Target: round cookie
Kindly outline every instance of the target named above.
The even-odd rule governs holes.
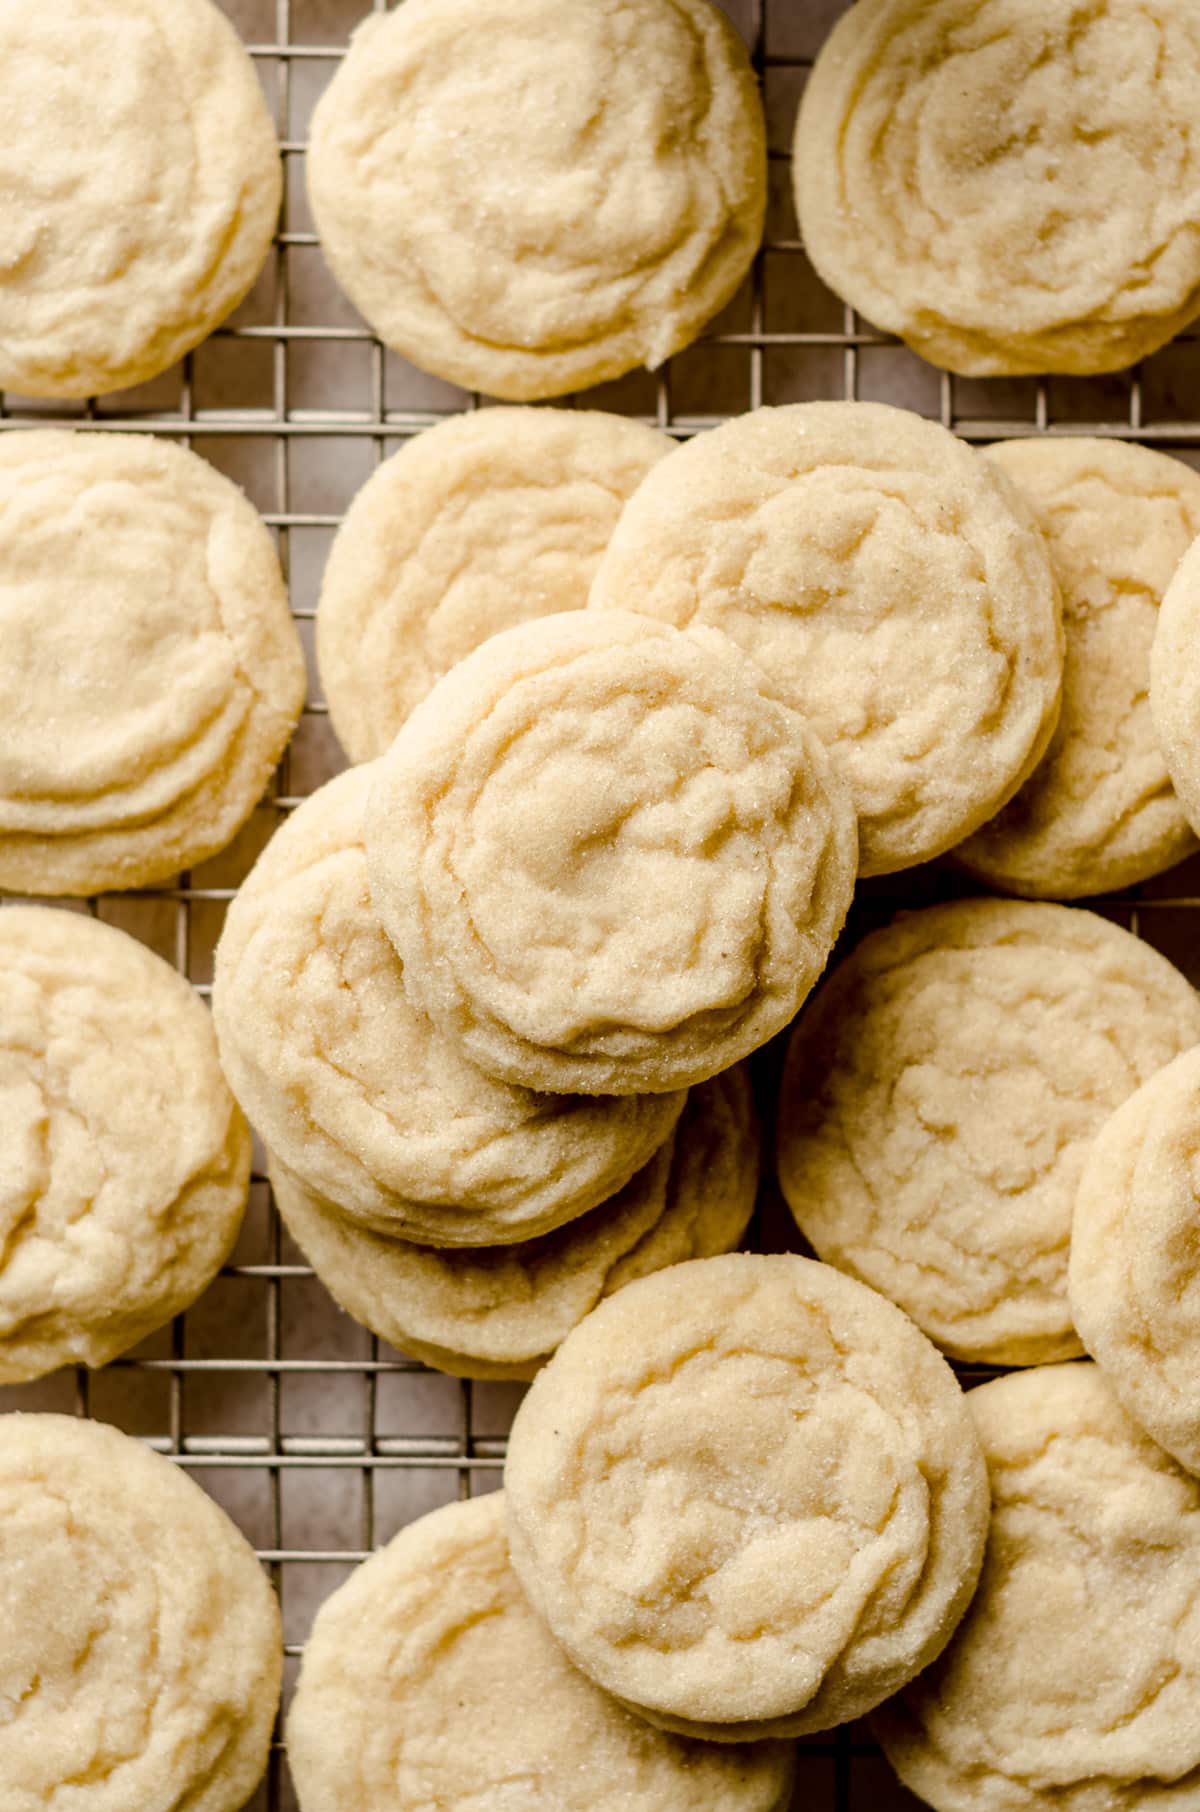
[[[250,1133],[222,1075],[210,1017],[191,987],[155,955],[122,932],[76,913],[16,906],[0,911],[0,1383],[25,1381],[67,1364],[105,1365],[191,1304],[212,1280],[234,1246],[246,1204],[251,1160]]]
[[[170,367],[228,316],[254,284],[271,246],[283,190],[280,155],[273,124],[249,58],[227,19],[210,0],[55,0],[51,7],[0,0],[0,391],[77,399],[142,383]]]
[[[1200,540],[1196,540],[1184,556],[1163,599],[1151,652],[1150,704],[1160,747],[1181,805],[1194,830],[1200,826],[1200,661],[1196,660],[1200,640]]]
[[[644,363],[654,369],[690,341],[736,292],[760,244],[766,200],[766,137],[761,102],[747,54],[728,20],[704,0],[493,0],[408,0],[401,9],[364,21],[314,115],[307,167],[309,197],[328,263],[345,291],[384,341],[423,369],[467,388],[518,401],[554,396],[611,379]]]
[[[753,1212],[759,1175],[759,1133],[747,1076],[740,1067],[692,1090],[678,1127],[661,1150],[614,1197],[554,1232],[516,1245],[471,1251],[435,1251],[358,1228],[272,1161],[272,1184],[283,1219],[330,1292],[347,1312],[392,1344],[442,1371],[471,1378],[528,1379],[595,1304],[634,1280],[675,1263],[731,1251],[738,1245]]]
[[[649,474],[622,513],[593,585],[594,606],[628,608],[675,625],[708,624],[730,636],[759,666],[772,696],[804,712],[845,772],[858,814],[862,873],[900,870],[940,854],[982,824],[1018,789],[1044,753],[1057,720],[1064,655],[1059,595],[1042,538],[1010,480],[939,425],[902,410],[871,403],[819,402],[756,410],[689,441]]]
[[[795,1751],[780,1743],[726,1749],[664,1734],[624,1710],[572,1668],[529,1606],[508,1561],[502,1492],[442,1507],[411,1524],[353,1574],[322,1606],[308,1642],[287,1729],[289,1759],[303,1812],[403,1812],[409,1808],[511,1805],[522,1812],[697,1812],[784,1812],[790,1801]]]
[[[252,1550],[231,1521],[177,1466],[112,1427],[64,1416],[11,1414],[0,1419],[0,1624],[5,1636],[0,1648],[0,1767],[6,1812],[133,1812],[133,1808],[186,1808],[188,1812],[240,1812],[265,1770],[282,1674],[282,1640],[277,1602]]]
[[[832,1268],[799,1257],[737,1254],[678,1265],[630,1285],[575,1328],[530,1388],[511,1430],[505,1476],[512,1561],[523,1587],[578,1668],[657,1725],[723,1741],[815,1731],[854,1718],[896,1690],[939,1653],[970,1599],[981,1561],[987,1525],[987,1478],[965,1401],[946,1362],[898,1309]]]
[[[233,1090],[277,1159],[305,1185],[358,1224],[434,1245],[485,1246],[529,1239],[593,1208],[624,1186],[668,1138],[685,1102],[681,1092],[613,1100],[540,1096],[483,1075],[411,1005],[400,963],[372,910],[362,838],[363,814],[375,770],[369,765],[340,775],[297,809],[275,835],[229,909],[215,959],[213,1010],[222,1056]]]
[[[372,759],[385,751],[408,714],[440,676],[491,635],[520,622],[585,605],[592,578],[623,504],[650,468],[676,444],[638,421],[597,411],[495,408],[448,419],[411,440],[380,467],[354,500],[326,565],[316,625],[319,670],[334,729],[353,761]]]
[[[1098,1135],[1080,1181],[1072,1227],[1069,1280],[1072,1313],[1084,1345],[1104,1369],[1112,1389],[1130,1415],[1189,1472],[1200,1474],[1200,1049],[1192,1049],[1162,1068],[1119,1108]]]
[[[1161,346],[1200,313],[1200,148],[1193,124],[1200,73],[1200,20],[1190,0],[1098,0],[1089,6],[1047,6],[1043,0],[861,0],[835,25],[809,76],[797,123],[793,161],[797,213],[807,253],[822,278],[842,299],[936,364],[973,376],[1052,372],[1085,374],[1121,369]]]
[[[228,844],[259,801],[301,713],[306,667],[270,534],[238,488],[192,453],[149,436],[46,430],[0,436],[0,877],[0,889],[19,893],[76,895],[149,885],[194,866]]]
[[[1063,597],[1066,647],[1062,710],[1053,740],[1039,767],[1004,810],[954,853],[962,866],[985,883],[1006,892],[1036,897],[1073,898],[1120,889],[1155,875],[1191,853],[1196,842],[1172,788],[1154,728],[1148,697],[1150,653],[1161,601],[1183,554],[1200,531],[1200,476],[1179,461],[1133,444],[1087,438],[1003,442],[988,453],[1024,492],[1046,537]]]
[[[1200,1792],[1200,1629],[1195,1610],[1200,1559],[1200,1487],[1125,1416],[1096,1366],[1075,1363],[1000,1377],[968,1394],[992,1481],[992,1521],[981,1582],[970,1608],[939,1662],[874,1717],[876,1732],[904,1784],[940,1812],[1192,1812]]]
[[[485,1071],[529,1087],[621,1095],[686,1087],[729,1067],[786,1025],[822,970],[848,906],[857,862],[853,810],[822,746],[801,716],[764,696],[759,676],[725,639],[704,630],[689,636],[625,612],[555,615],[495,636],[440,681],[375,768],[365,836],[372,901],[405,966],[405,984],[414,1002]]]
[[[832,975],[794,1031],[785,1067],[778,1121],[778,1177],[797,1224],[821,1256],[894,1299],[951,1356],[969,1363],[1031,1364],[1080,1352],[1066,1297],[1071,1213],[1082,1167],[1106,1118],[1164,1063],[1200,1040],[1200,998],[1166,959],[1123,929],[1077,908],[982,899],[949,904],[907,915],[867,937]]]

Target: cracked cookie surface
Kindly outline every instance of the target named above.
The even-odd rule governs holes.
[[[373,913],[362,841],[363,819],[375,769],[366,765],[335,778],[299,807],[276,834],[228,911],[216,958],[212,1008],[230,1085],[272,1151],[301,1182],[359,1224],[435,1245],[487,1246],[531,1238],[595,1207],[623,1187],[669,1136],[685,1102],[682,1093],[604,1100],[541,1095],[490,1079],[433,1029],[407,998],[400,961]]]
[[[800,714],[765,697],[758,674],[724,638],[704,629],[689,634],[616,610],[558,614],[495,636],[441,680],[378,763],[364,824],[372,902],[401,957],[411,999],[484,1070],[529,1087],[620,1095],[676,1089],[709,1078],[755,1049],[788,1022],[820,973],[849,904],[857,862],[853,809],[823,747]]]
[[[825,283],[879,327],[898,334],[922,356],[955,372],[973,375],[1104,372],[1125,367],[1162,345],[1200,313],[1200,143],[1194,98],[1200,75],[1200,20],[1190,0],[1075,0],[1049,7],[1041,0],[862,0],[834,27],[809,76],[797,123],[793,163],[798,217],[807,252]]]
[[[867,937],[833,974],[796,1027],[788,1053],[779,1111],[778,1156],[780,1183],[797,1222],[820,1254],[898,1302],[945,1351],[963,1361],[1029,1364],[1080,1352],[1066,1297],[1071,1214],[1082,1168],[1106,1118],[1163,1064],[1200,1040],[1200,998],[1165,958],[1121,928],[1080,909],[996,900],[962,901],[907,915]]]
[[[429,1808],[520,1808],[520,1812],[707,1812],[784,1812],[790,1798],[794,1752],[784,1743],[725,1749],[665,1734],[632,1715],[572,1668],[528,1604],[508,1561],[501,1492],[441,1508],[410,1525],[360,1568],[323,1604],[307,1647],[286,1735],[303,1812],[425,1812]]]
[[[1200,1470],[1200,1049],[1184,1053],[1148,1080],[1108,1121],[1095,1141],[1076,1196],[1071,1242],[1069,1278],[1072,1313],[1086,1348],[1103,1368],[1113,1390],[1132,1417],[1192,1474]]]
[[[592,578],[624,502],[646,473],[676,445],[669,437],[628,418],[585,410],[494,408],[450,419],[412,439],[380,468],[355,499],[326,564],[317,619],[317,650],[324,693],[338,737],[353,761],[371,759],[385,752],[405,718],[440,676],[494,633],[531,619],[585,606]]]
[[[941,854],[994,814],[1031,772],[1048,744],[1058,713],[1064,648],[1058,591],[1041,537],[1013,485],[946,429],[903,410],[871,403],[822,402],[760,409],[692,439],[649,473],[622,513],[593,585],[592,606],[632,609],[680,628],[703,623],[725,632],[760,667],[769,694],[806,714],[846,776],[858,815],[862,873],[889,873]]]
[[[291,1233],[337,1302],[371,1331],[440,1370],[472,1378],[529,1379],[568,1333],[597,1303],[639,1277],[689,1259],[728,1252],[737,1246],[752,1215],[759,1176],[759,1131],[746,1074],[740,1067],[691,1090],[681,1120],[660,1151],[613,1197],[554,1232],[516,1244],[479,1250],[434,1251],[354,1225],[272,1160],[271,1175],[276,1201]]]
[[[1150,655],[1162,599],[1185,552],[1200,532],[1200,476],[1179,461],[1138,446],[1104,439],[1006,441],[988,451],[1026,495],[1047,540],[1063,599],[1066,652],[1061,716],[1049,748],[1035,772],[1002,812],[955,852],[956,859],[973,875],[1004,892],[1061,899],[1115,891],[1153,876],[1190,854],[1197,843],[1172,787],[1148,703]]]
[[[257,805],[301,713],[306,669],[271,535],[239,489],[196,455],[151,436],[45,430],[6,434],[0,442],[0,721],[0,888],[17,893],[81,895],[160,882],[224,849]]]
[[[0,1383],[28,1380],[67,1364],[103,1365],[170,1320],[205,1290],[233,1247],[245,1209],[250,1171],[250,1133],[221,1072],[210,1017],[190,986],[157,957],[124,933],[75,913],[14,905],[0,913]]]
[[[875,1731],[903,1782],[938,1812],[1191,1812],[1200,1793],[1200,1624],[1196,1608],[1200,1544],[1200,1486],[1142,1433],[1119,1406],[1099,1368],[1087,1363],[1041,1368],[997,1380],[968,1393],[992,1481],[992,1520],[980,1588],[949,1646],[933,1668],[874,1716]]]
[[[172,365],[231,313],[255,282],[272,243],[283,187],[276,134],[252,65],[228,20],[210,0],[56,0],[52,7],[0,0],[0,389],[35,397],[80,398],[141,384]]]
[[[365,21],[314,116],[307,173],[311,205],[333,274],[383,340],[421,367],[468,389],[518,401],[561,395],[647,364],[653,368],[689,342],[735,293],[760,243],[766,196],[765,128],[757,85],[743,45],[724,16],[705,0],[527,0],[409,0],[390,15]]]
[[[5,1636],[0,1648],[0,1764],[5,1812],[123,1812],[152,1807],[178,1812],[240,1812],[265,1770],[282,1674],[282,1641],[277,1601],[250,1547],[228,1517],[178,1467],[112,1427],[68,1416],[12,1414],[0,1417],[0,1624]]]
[[[901,1686],[940,1651],[970,1598],[982,1555],[987,1516],[986,1476],[970,1417],[950,1368],[900,1310],[834,1269],[799,1257],[738,1254],[681,1264],[632,1284],[600,1306],[572,1332],[532,1385],[511,1431],[505,1475],[512,1560],[526,1592],[578,1668],[657,1725],[724,1741],[818,1730],[855,1717]]]

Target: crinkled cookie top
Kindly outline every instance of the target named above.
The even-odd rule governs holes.
[[[638,1277],[672,1264],[731,1250],[740,1242],[753,1210],[759,1176],[759,1133],[746,1073],[741,1066],[691,1090],[679,1125],[666,1142],[623,1188],[588,1213],[549,1233],[510,1245],[468,1250],[432,1250],[352,1224],[333,1204],[325,1203],[273,1160],[271,1175],[276,1199],[286,1224],[332,1295],[371,1331],[444,1371],[475,1378],[528,1378],[596,1303]]]
[[[289,1759],[306,1812],[375,1812],[383,1806],[468,1809],[510,1806],[523,1812],[737,1812],[783,1812],[790,1799],[794,1755],[789,1745],[719,1746],[666,1735],[626,1711],[573,1670],[526,1600],[508,1562],[502,1492],[439,1509],[408,1526],[324,1603],[309,1640],[287,1731]]]
[[[1080,1350],[1066,1298],[1071,1214],[1082,1167],[1107,1116],[1164,1063],[1200,1040],[1200,1000],[1185,978],[1152,948],[1105,919],[1073,908],[995,900],[960,901],[904,916],[865,939],[832,976],[792,1035],[780,1106],[778,1148],[781,1183],[794,1215],[820,1254],[899,1302],[937,1343],[962,1361],[1024,1364],[1071,1356]]]
[[[224,847],[252,812],[299,716],[305,691],[305,666],[272,540],[257,513],[236,487],[198,456],[155,437],[47,430],[5,434],[0,442],[0,868],[0,887],[13,892],[82,894],[161,881]]]
[[[210,1018],[192,989],[159,958],[120,931],[76,913],[15,905],[0,911],[0,1382],[25,1380],[68,1363],[103,1364],[169,1320],[206,1287],[234,1243],[244,1210],[250,1169],[250,1134],[222,1075]]]
[[[1200,1794],[1200,1488],[1122,1412],[1097,1366],[1076,1363],[1011,1375],[972,1391],[968,1397],[987,1460],[994,1509],[982,1579],[970,1609],[940,1661],[875,1717],[876,1728],[903,1782],[940,1812],[1191,1812]]]
[[[373,914],[362,842],[364,810],[375,773],[368,765],[335,778],[304,803],[276,834],[229,909],[216,957],[213,1008],[223,1059],[234,1090],[270,1148],[301,1181],[357,1222],[435,1245],[490,1245],[530,1238],[592,1208],[621,1188],[667,1138],[685,1102],[682,1092],[603,1100],[540,1095],[490,1079],[439,1034],[409,1000],[399,959]]]
[[[555,615],[495,636],[440,681],[378,763],[364,823],[372,902],[403,961],[408,994],[484,1070],[530,1087],[620,1094],[673,1089],[706,1079],[756,1048],[789,1021],[823,967],[849,902],[856,862],[853,811],[824,750],[800,714],[765,697],[758,674],[724,638],[703,630],[687,635],[626,612],[587,612]]]
[[[221,9],[206,0],[0,0],[0,390],[64,399],[138,385],[173,364],[225,318],[253,285],[268,253],[279,209],[283,178],[275,130],[250,60]]]
[[[1085,373],[1120,369],[1165,343],[1200,311],[1200,134],[1194,99],[1200,79],[1200,16],[1191,0],[861,0],[835,26],[810,75],[797,124],[794,161],[797,207],[805,248],[825,282],[878,326],[899,334],[927,359],[966,374]]]
[[[1097,1137],[1079,1185],[1072,1227],[1069,1279],[1072,1313],[1083,1340],[1129,1413],[1189,1471],[1200,1474],[1200,1050],[1193,1048],[1160,1070],[1118,1109]]]
[[[240,1812],[264,1772],[283,1668],[279,1607],[253,1552],[228,1518],[178,1467],[111,1427],[65,1416],[12,1414],[0,1418],[0,1701],[0,1768],[5,1812],[132,1812],[153,1807],[179,1812]]]
[[[600,1306],[570,1334],[532,1386],[512,1427],[505,1476],[513,1563],[526,1591],[577,1667],[663,1727],[727,1737],[802,1733],[842,1722],[878,1703],[939,1653],[971,1595],[982,1554],[987,1518],[986,1477],[970,1418],[955,1378],[931,1345],[896,1307],[831,1268],[797,1257],[740,1254],[677,1265],[630,1285]]]
[[[993,814],[1029,775],[1047,745],[1058,715],[1063,653],[1059,598],[1045,546],[1015,488],[980,456],[937,424],[883,404],[825,402],[760,409],[696,437],[651,471],[622,513],[593,585],[592,605],[633,610],[676,625],[707,624],[729,635],[758,665],[769,694],[806,714],[847,778],[858,814],[863,873],[898,870],[942,853]]]
[[[1171,783],[1153,723],[1148,696],[1150,653],[1163,597],[1184,554],[1200,531],[1200,476],[1178,460],[1136,445],[1088,438],[1048,439],[1000,443],[988,453],[1024,492],[1046,537],[1063,598],[1066,651],[1062,711],[1050,748],[1030,779],[1004,810],[956,852],[957,859],[982,881],[1008,892],[1062,899],[1114,891],[1159,873],[1192,852],[1196,842]]]
[[[341,285],[386,342],[424,368],[465,387],[518,401],[554,396],[608,379],[643,363],[655,367],[688,342],[736,291],[760,243],[766,196],[765,125],[754,75],[741,40],[708,0],[431,0],[410,0],[389,14],[365,21],[314,116],[307,170],[310,199],[326,255]]]
[[[493,634],[527,620],[585,606],[593,575],[624,503],[653,464],[674,449],[670,438],[629,418],[583,410],[493,408],[449,419],[414,438],[380,468],[356,496],[326,565],[317,620],[317,649],[324,693],[338,737],[354,761],[371,759],[385,752],[407,715],[443,673]]]

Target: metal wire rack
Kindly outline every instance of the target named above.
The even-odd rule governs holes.
[[[283,1234],[259,1163],[245,1229],[233,1261],[203,1299],[170,1329],[106,1369],[0,1390],[0,1408],[50,1408],[97,1415],[141,1436],[191,1470],[242,1526],[272,1574],[283,1601],[289,1687],[315,1607],[361,1558],[413,1517],[457,1495],[495,1488],[518,1387],[444,1379],[371,1338],[337,1310]],[[277,536],[296,618],[307,646],[326,548],[355,490],[402,440],[454,412],[487,402],[423,375],[384,349],[327,277],[304,199],[303,164],[308,118],[368,0],[219,0],[247,43],[278,121],[286,176],[283,221],[267,271],[232,320],[174,371],[139,390],[64,408],[0,394],[0,432],[52,424],[155,432],[192,446],[244,486]],[[751,407],[820,397],[875,398],[914,407],[976,443],[1015,435],[1099,433],[1164,446],[1200,466],[1200,342],[1187,335],[1132,372],[1098,380],[960,380],[935,371],[855,317],[822,287],[805,260],[790,203],[790,130],[810,59],[846,0],[723,0],[750,47],[763,84],[771,141],[771,197],[766,238],[749,283],[702,340],[654,376],[639,373],[587,394],[587,404],[639,416],[682,438]],[[206,995],[223,909],[280,817],[342,765],[320,699],[313,695],[269,799],[230,850],[167,888],[90,900],[86,909],[144,939]],[[803,1744],[797,1803],[811,1812],[879,1812],[912,1805],[862,1731],[855,1727]],[[1200,857],[1157,881],[1098,905],[1199,978]],[[944,895],[954,884],[926,870],[865,889],[858,923]],[[290,1812],[295,1805],[280,1742],[251,1812]],[[776,1206],[768,1191],[758,1223],[760,1241],[773,1244]]]

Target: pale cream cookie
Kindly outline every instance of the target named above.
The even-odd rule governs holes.
[[[800,714],[765,697],[759,675],[725,639],[708,630],[686,635],[626,612],[586,612],[555,615],[495,636],[442,679],[406,723],[376,769],[364,827],[373,905],[403,960],[409,996],[482,1069],[527,1087],[620,1095],[677,1089],[712,1076],[758,1047],[789,1021],[825,964],[851,897],[857,858],[853,809],[822,745]]]
[[[478,1250],[435,1251],[356,1226],[273,1160],[270,1173],[277,1202],[286,1225],[337,1302],[371,1331],[440,1370],[472,1378],[530,1379],[567,1334],[601,1300],[637,1278],[676,1263],[736,1249],[753,1212],[759,1175],[759,1133],[747,1077],[740,1067],[693,1089],[678,1126],[661,1150],[614,1197],[556,1231],[518,1244]]]
[[[668,1138],[685,1102],[682,1093],[604,1100],[536,1094],[484,1076],[413,1007],[404,988],[401,965],[372,908],[362,841],[363,815],[375,771],[367,765],[337,777],[295,811],[272,840],[229,909],[216,955],[212,1004],[223,1060],[234,1091],[272,1152],[305,1185],[359,1224],[434,1245],[485,1246],[529,1239],[591,1209],[624,1186]]]
[[[208,0],[55,0],[49,5],[0,0],[0,391],[72,399],[136,385],[167,369],[215,328],[250,291],[271,246],[283,189],[276,133],[250,60],[223,12]]]
[[[68,1363],[101,1366],[180,1313],[208,1286],[234,1245],[245,1209],[251,1160],[250,1133],[222,1075],[210,1017],[191,987],[162,960],[121,931],[73,912],[14,906],[0,911],[0,1383],[28,1380]]]
[[[834,27],[809,76],[796,128],[793,165],[798,218],[808,257],[834,293],[935,363],[964,374],[1091,373],[1120,369],[1160,347],[1200,313],[1200,145],[1195,99],[1200,77],[1200,16],[1191,0],[1092,0],[1047,6],[1046,0],[859,0]]]
[[[1058,590],[1041,536],[1011,481],[945,429],[904,410],[871,403],[821,402],[756,410],[689,441],[649,474],[622,513],[593,585],[592,605],[630,609],[681,627],[706,623],[726,633],[758,664],[770,695],[804,712],[847,777],[859,816],[862,873],[875,875],[907,867],[944,852],[995,813],[1028,777],[1048,745],[1059,711],[1064,645]]]
[[[1168,588],[1160,610],[1151,653],[1150,701],[1155,729],[1170,778],[1193,830],[1200,828],[1200,602],[1200,540],[1196,540],[1184,556]]]
[[[778,1158],[781,1187],[799,1225],[821,1256],[896,1300],[949,1355],[971,1363],[1031,1364],[1080,1352],[1067,1298],[1068,1246],[1076,1190],[1095,1138],[1111,1113],[1162,1065],[1200,1040],[1200,997],[1162,955],[1106,919],[1068,907],[982,899],[939,906],[905,916],[867,937],[836,970],[798,1023],[789,1049],[779,1109]]]
[[[307,171],[311,206],[333,274],[384,342],[422,368],[467,388],[514,400],[534,400],[599,383],[643,364],[656,367],[690,341],[736,292],[760,244],[766,199],[766,138],[761,102],[747,54],[730,23],[705,0],[474,0],[409,0],[392,12],[365,20],[314,115]]]
[[[1162,599],[1183,555],[1200,532],[1200,476],[1177,460],[1130,443],[1074,437],[1003,442],[988,451],[1027,496],[1046,538],[1063,597],[1066,647],[1062,714],[1047,753],[1027,783],[1002,812],[954,853],[964,868],[994,888],[1032,897],[1073,898],[1120,889],[1155,875],[1191,853],[1197,843],[1174,792],[1156,735],[1148,699],[1150,654]]]
[[[1080,1181],[1072,1226],[1069,1279],[1072,1314],[1085,1346],[1103,1368],[1113,1390],[1130,1415],[1190,1472],[1200,1474],[1200,1049],[1192,1049],[1162,1068],[1117,1110],[1098,1135]]]
[[[432,1808],[512,1808],[512,1812],[770,1812],[783,1812],[790,1802],[795,1751],[781,1742],[728,1749],[667,1735],[632,1715],[572,1668],[530,1607],[508,1562],[502,1492],[445,1506],[411,1524],[353,1574],[322,1606],[307,1646],[287,1729],[288,1755],[302,1812],[426,1812]]]
[[[441,675],[494,633],[526,620],[585,606],[592,578],[623,504],[645,475],[675,444],[667,436],[626,417],[585,410],[495,408],[450,418],[406,443],[359,491],[329,554],[317,617],[317,653],[323,690],[337,735],[353,761],[369,760],[385,752],[405,718]]]
[[[227,1516],[178,1466],[110,1426],[65,1416],[13,1414],[0,1418],[0,1701],[0,1775],[6,1812],[241,1812],[264,1772],[279,1694],[283,1659],[278,1603],[252,1550]]]
[[[938,1655],[970,1600],[981,1561],[987,1525],[987,1478],[966,1402],[946,1362],[900,1310],[834,1269],[800,1257],[737,1254],[678,1265],[634,1283],[599,1307],[571,1333],[530,1388],[511,1431],[505,1476],[512,1561],[523,1586],[577,1667],[664,1729],[727,1741],[816,1731],[856,1717],[896,1690]]]
[[[1123,1413],[1098,1367],[1078,1364],[1035,1369],[999,1379],[968,1394],[991,1480],[992,1517],[982,1578],[969,1610],[941,1660],[875,1716],[875,1729],[904,1784],[939,1812],[1192,1812],[1200,1793],[1200,1482],[1188,1476]]]
[[[270,534],[238,488],[192,453],[150,436],[46,430],[0,436],[0,859],[0,889],[27,894],[83,894],[148,885],[201,862],[231,841],[260,799],[301,713],[306,667]]]

